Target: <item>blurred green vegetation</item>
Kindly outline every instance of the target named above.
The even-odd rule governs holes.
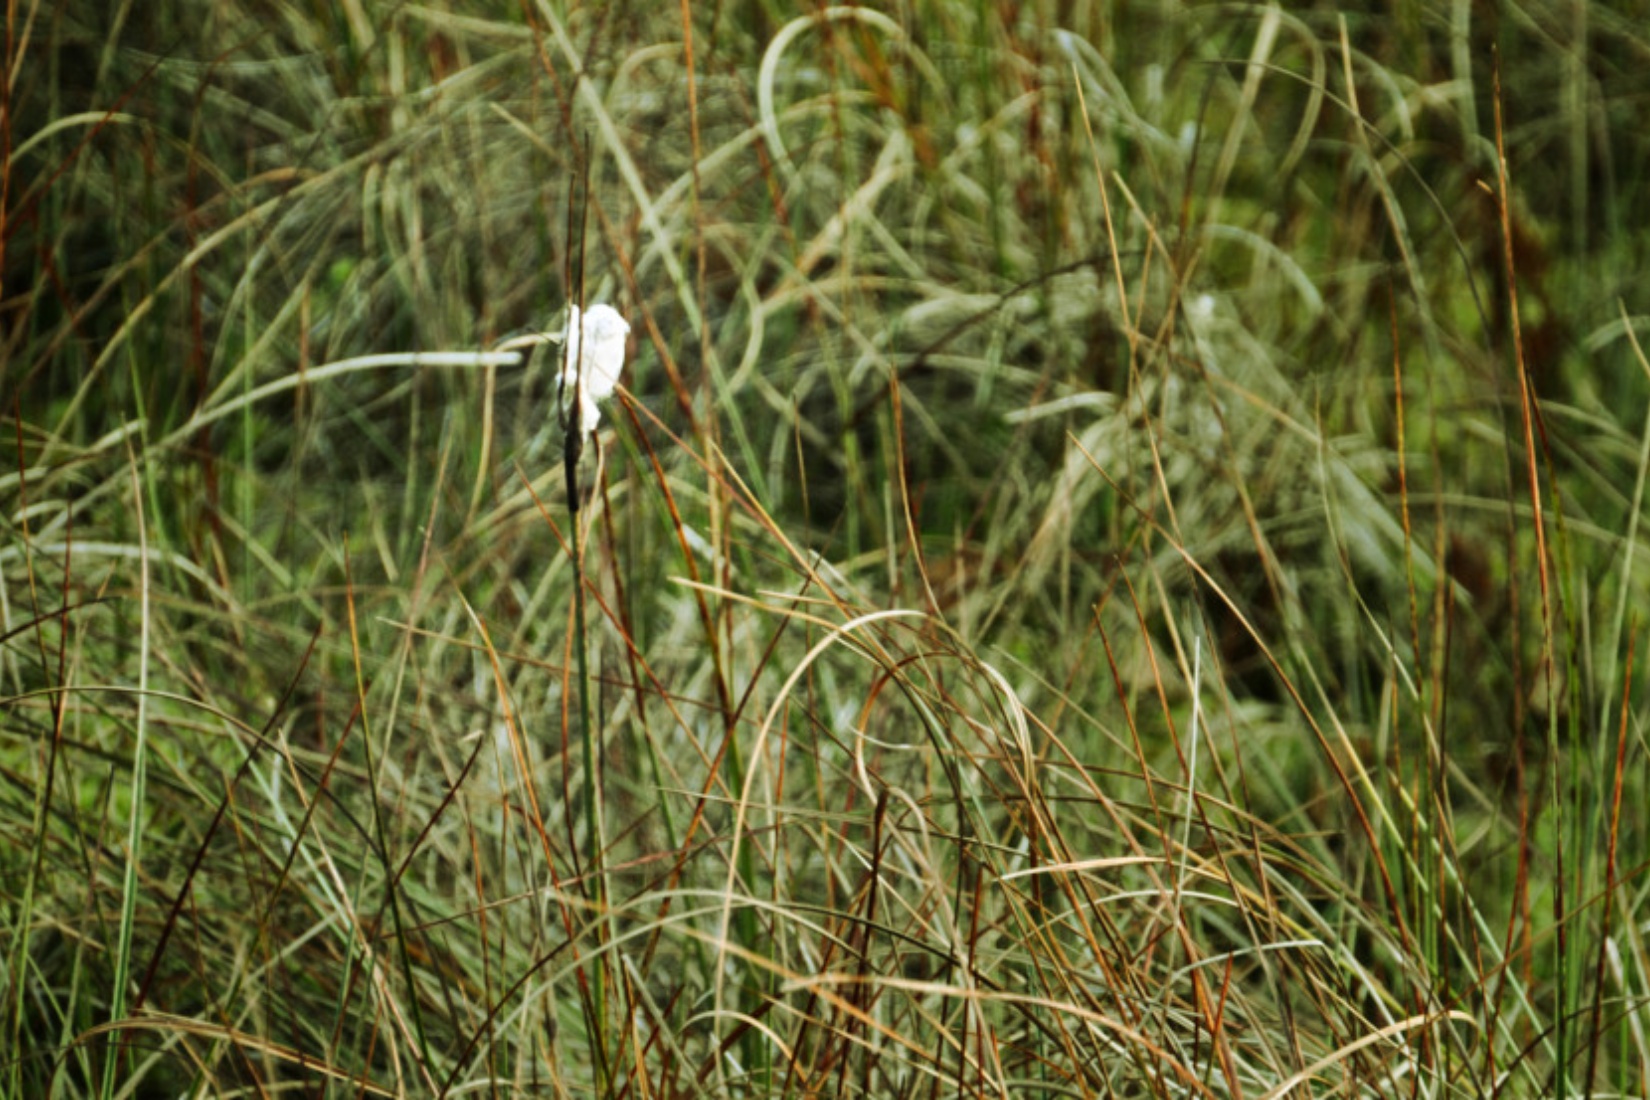
[[[910,0],[900,5],[154,2],[7,9],[0,154],[0,501],[0,1096],[319,1094],[784,1095],[1643,1095],[1646,1091],[1645,796],[1639,520],[1650,453],[1646,4],[1215,5]],[[494,366],[334,365],[372,355],[478,351],[549,329],[575,301],[611,301],[633,325],[625,389],[579,464],[580,512],[566,500],[554,345]]]

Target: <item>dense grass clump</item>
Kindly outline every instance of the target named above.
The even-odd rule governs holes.
[[[1650,458],[1644,21],[1618,5],[1401,5],[1375,16],[1328,5],[734,5],[70,3],[8,11],[0,105],[0,418],[14,462],[0,468],[0,1097],[165,1096],[1553,1096],[1650,1094],[1645,704],[1640,516]],[[624,382],[583,450],[566,443],[556,332],[570,304],[613,303],[633,329]]]

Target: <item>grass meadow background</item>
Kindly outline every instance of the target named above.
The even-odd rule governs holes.
[[[1650,468],[1650,12],[1642,2],[1243,4],[937,0],[831,7],[752,0],[688,3],[19,0],[6,8],[0,111],[0,1096],[1614,1097],[1650,1095],[1650,747],[1647,743],[1645,477]],[[633,325],[624,385],[568,482],[553,348],[530,343],[578,301],[614,303]]]

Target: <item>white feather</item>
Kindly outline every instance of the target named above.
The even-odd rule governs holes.
[[[569,318],[564,340],[563,386],[569,393],[579,384],[581,429],[587,435],[594,431],[600,420],[600,411],[596,402],[610,397],[616,387],[623,367],[630,325],[612,306],[598,303],[582,313],[577,306],[569,306]]]

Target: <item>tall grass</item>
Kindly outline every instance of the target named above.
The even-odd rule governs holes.
[[[1642,629],[1641,511],[1650,459],[1642,65],[1650,40],[1625,6],[1290,6],[913,3],[894,7],[202,4],[9,9],[0,147],[0,413],[16,468],[0,467],[0,1095],[1113,1096],[1574,1096],[1648,1093]],[[633,323],[625,389],[584,452],[566,449],[556,410],[559,352],[532,339],[574,302],[613,302]]]

